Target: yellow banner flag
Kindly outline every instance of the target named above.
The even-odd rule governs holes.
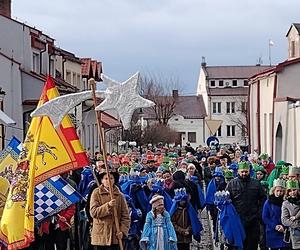
[[[10,186],[10,181],[17,166],[18,160],[19,155],[21,150],[21,142],[15,137],[13,137],[10,141],[6,148],[2,151],[0,153],[0,222],[2,215],[3,211],[8,194]]]
[[[14,174],[0,224],[0,241],[8,250],[20,249],[28,246],[34,239],[34,186],[39,183],[51,177],[67,171],[81,167],[86,166],[88,162],[85,152],[83,150],[69,117],[67,115],[63,120],[60,128],[56,130],[53,126],[51,120],[47,117],[41,117],[33,118],[23,144],[19,159],[17,168]],[[48,77],[47,81],[43,90],[38,106],[59,95],[51,77]]]

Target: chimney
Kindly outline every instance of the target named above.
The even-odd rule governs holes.
[[[178,95],[178,90],[172,90],[172,95],[174,99],[178,98],[179,94]]]
[[[11,0],[0,0],[0,15],[1,15],[11,18]]]
[[[202,56],[202,61],[201,65],[202,67],[206,67],[206,63],[205,58],[206,57]]]

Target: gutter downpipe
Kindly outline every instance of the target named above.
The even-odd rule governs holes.
[[[251,123],[250,116],[250,102],[251,84],[249,84],[248,89],[248,93],[247,108],[246,115],[247,115],[246,119],[247,125],[248,144],[248,153],[252,152],[251,139],[251,132],[250,128],[251,130],[250,121]]]
[[[272,143],[271,154],[273,155],[271,155],[273,160],[275,160],[275,158],[273,156],[275,156],[274,149],[274,135],[275,127],[274,129],[275,117],[275,112],[274,114],[275,108],[275,99],[277,95],[277,72],[274,79],[273,99],[272,116],[272,140],[271,138]]]
[[[42,71],[43,59],[42,61],[43,56],[42,55],[47,49],[47,45],[45,42],[45,48],[44,49],[40,51],[40,74],[43,75]]]
[[[257,126],[258,142],[258,149],[260,155],[261,152],[261,139],[260,122],[260,80],[258,80],[257,87]]]

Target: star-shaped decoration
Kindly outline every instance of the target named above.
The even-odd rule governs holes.
[[[101,74],[101,78],[106,85],[108,86],[107,90],[105,94],[105,100],[101,104],[96,107],[96,110],[106,111],[105,110],[115,109],[118,113],[121,119],[124,128],[126,129],[130,128],[130,124],[134,111],[139,108],[145,108],[150,107],[156,105],[151,101],[146,99],[139,95],[138,90],[138,83],[139,73],[137,73],[131,77],[127,80],[125,82],[119,83],[111,79],[103,74]]]

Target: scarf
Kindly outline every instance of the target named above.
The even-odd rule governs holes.
[[[287,200],[291,203],[295,205],[300,205],[300,198],[297,194],[297,197],[293,198],[294,197],[288,197]]]
[[[283,196],[277,197],[273,194],[269,196],[269,202],[274,205],[279,206],[281,207],[283,202]]]

